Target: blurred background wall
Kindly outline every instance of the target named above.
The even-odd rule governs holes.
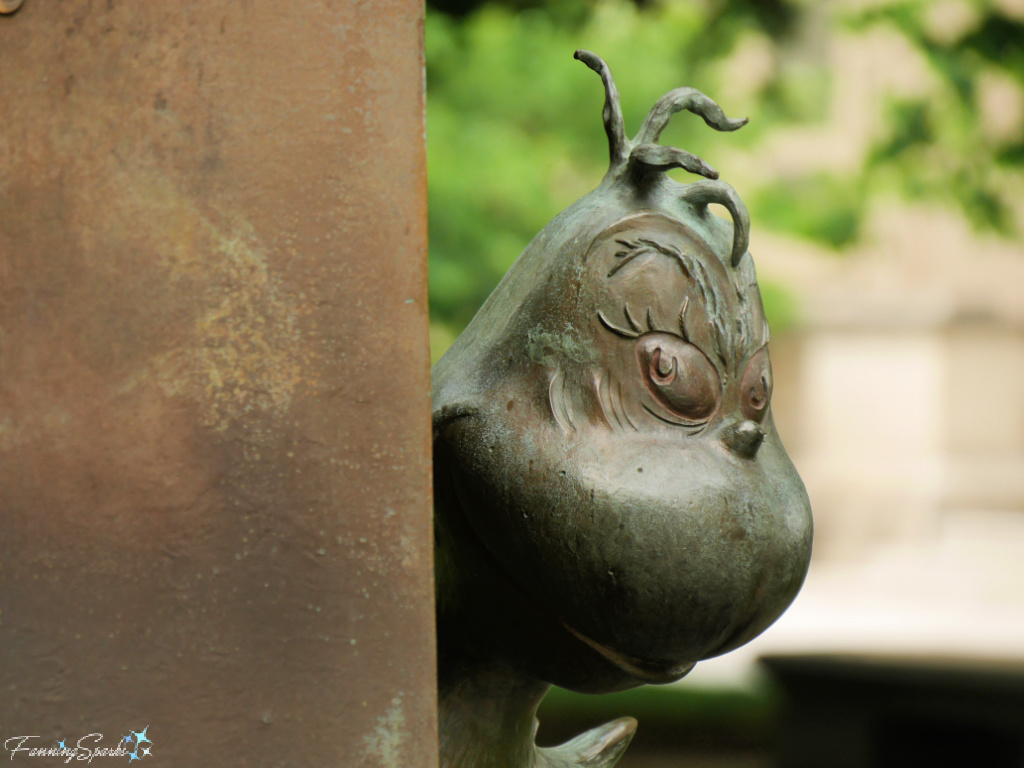
[[[529,240],[553,215],[597,185],[606,169],[606,146],[600,118],[603,94],[595,76],[571,57],[582,46],[607,59],[622,94],[627,129],[634,132],[657,97],[679,85],[695,86],[715,98],[730,116],[750,115],[751,123],[736,134],[716,134],[691,115],[677,114],[663,141],[693,151],[715,166],[751,208],[753,252],[772,329],[777,427],[808,487],[816,518],[815,556],[805,589],[788,614],[749,647],[701,665],[673,694],[650,689],[604,706],[566,695],[548,704],[549,719],[585,710],[595,717],[643,711],[638,744],[658,711],[667,713],[669,748],[732,748],[722,765],[763,765],[778,697],[754,662],[759,656],[834,655],[893,661],[906,669],[929,660],[962,666],[994,665],[1011,679],[1024,662],[1024,8],[1022,0],[769,0],[663,0],[657,1],[431,0],[427,16],[431,340],[434,359],[443,352]]]

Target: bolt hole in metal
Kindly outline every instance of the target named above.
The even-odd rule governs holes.
[[[20,8],[24,0],[0,0],[0,14],[12,14]]]

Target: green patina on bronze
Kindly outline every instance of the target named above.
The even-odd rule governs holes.
[[[717,130],[734,131],[747,121],[728,119],[714,101],[694,89],[676,89],[657,102],[634,140],[626,139],[617,90],[605,61],[585,50],[575,55],[601,76],[607,93],[603,117],[610,144],[611,168],[598,188],[561,213],[536,236],[466,330],[433,369],[433,394],[441,761],[445,768],[614,765],[637,725],[623,717],[553,750],[535,747],[535,709],[551,685],[599,694],[682,678],[697,662],[741,646],[768,627],[795,598],[808,568],[812,530],[809,500],[772,424],[768,329],[747,244],[749,223],[745,206],[714,169],[690,153],[656,143],[673,112],[689,110]],[[664,172],[683,167],[705,179],[681,185]],[[708,212],[711,203],[728,209],[732,224]]]

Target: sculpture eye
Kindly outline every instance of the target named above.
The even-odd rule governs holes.
[[[759,423],[763,418],[771,399],[773,382],[770,362],[766,345],[757,351],[750,360],[741,380],[740,393],[742,414],[745,418]]]
[[[675,335],[659,332],[649,332],[638,338],[636,349],[637,359],[645,385],[658,402],[672,413],[687,421],[698,422],[706,421],[715,411],[719,402],[721,390],[720,380],[717,372],[706,356],[695,346]]]

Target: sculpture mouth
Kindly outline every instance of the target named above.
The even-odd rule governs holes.
[[[590,647],[612,664],[639,680],[649,684],[665,684],[681,679],[693,669],[695,662],[681,664],[665,661],[654,661],[637,657],[621,652],[602,644],[583,634],[564,621],[561,621],[562,626],[577,639]]]

